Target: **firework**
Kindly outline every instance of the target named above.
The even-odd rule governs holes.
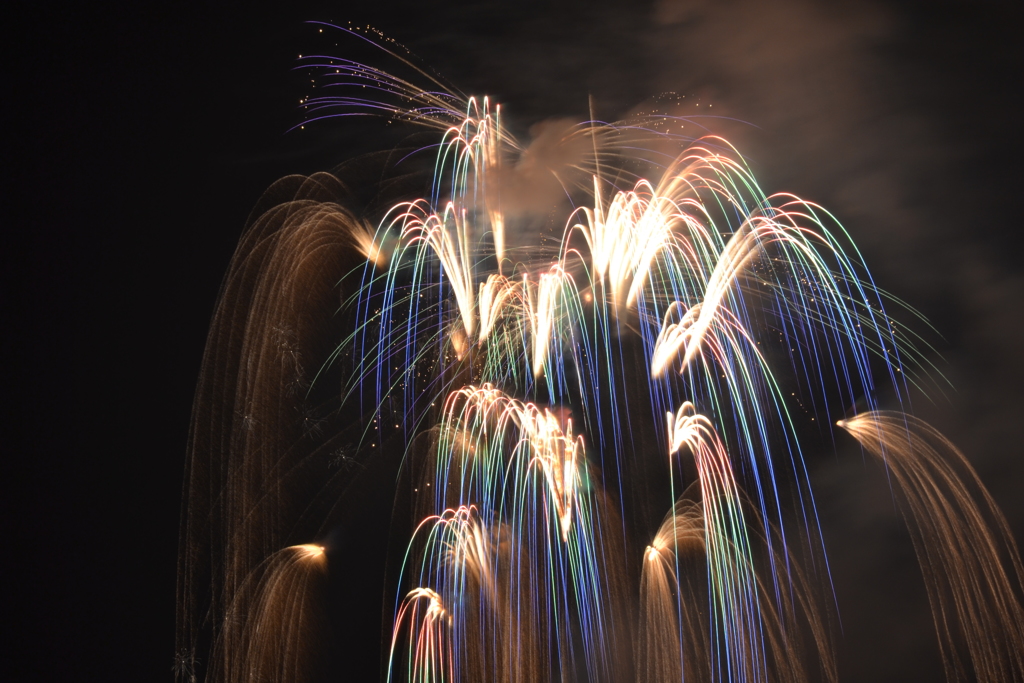
[[[320,671],[296,666],[293,643],[315,646],[311,581],[331,564],[319,545],[282,548],[301,532],[318,539],[356,511],[335,501],[372,475],[400,481],[393,513],[409,515],[410,532],[396,562],[383,678],[389,681],[690,680],[769,681],[836,677],[826,620],[816,587],[827,575],[824,562],[806,570],[797,548],[823,555],[790,386],[817,401],[815,415],[833,415],[864,396],[870,412],[838,423],[887,463],[903,490],[951,678],[968,670],[959,652],[961,633],[972,669],[981,680],[1018,680],[1023,677],[1019,558],[1002,519],[964,459],[935,432],[908,417],[879,417],[873,398],[883,384],[900,400],[929,374],[922,341],[888,312],[901,306],[879,291],[844,229],[823,208],[789,195],[766,196],[737,152],[721,139],[659,138],[682,149],[670,163],[646,163],[650,179],[628,174],[622,161],[650,129],[637,123],[586,123],[563,130],[561,145],[593,151],[551,172],[566,192],[564,221],[549,239],[523,234],[515,203],[503,189],[527,152],[504,130],[497,105],[416,89],[405,80],[339,59],[313,57],[305,66],[397,98],[400,104],[337,96],[308,100],[312,119],[367,108],[438,131],[440,138],[429,195],[393,205],[373,230],[341,206],[339,182],[329,175],[287,179],[272,191],[286,200],[257,213],[231,264],[209,340],[191,440],[180,570],[179,652],[186,678],[205,637],[211,644],[210,678],[304,680]],[[652,539],[636,537],[653,510],[668,511]],[[334,461],[359,463],[324,478],[316,467]]]

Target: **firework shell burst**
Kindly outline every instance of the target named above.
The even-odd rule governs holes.
[[[901,412],[882,413],[874,398],[884,391],[898,404],[936,377],[912,310],[874,286],[867,266],[842,226],[821,207],[788,194],[766,196],[738,152],[720,137],[681,138],[642,120],[613,124],[590,121],[560,129],[559,146],[575,150],[571,162],[550,171],[567,198],[559,230],[528,233],[512,183],[531,153],[503,128],[501,108],[488,99],[462,98],[339,58],[312,56],[301,63],[337,88],[304,101],[307,120],[371,113],[424,126],[438,137],[428,195],[393,205],[373,227],[343,207],[344,186],[331,174],[281,180],[258,207],[232,262],[211,328],[192,428],[179,568],[178,677],[217,680],[311,680],[326,669],[319,651],[334,647],[322,607],[333,558],[328,537],[362,499],[351,490],[375,477],[399,480],[398,497],[386,513],[409,516],[391,592],[380,598],[391,621],[381,676],[386,681],[750,681],[835,679],[827,565],[805,462],[805,414],[793,414],[798,392],[825,430],[835,420],[888,466],[905,508],[933,607],[948,675],[1024,681],[1020,559],[1001,515],[962,456],[932,428]],[[860,403],[867,410],[851,418],[843,407]],[[653,506],[660,526],[643,517]]]

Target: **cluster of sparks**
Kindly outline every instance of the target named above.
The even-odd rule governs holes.
[[[641,592],[672,596],[673,607],[652,611],[631,647],[673,678],[688,668],[714,680],[757,681],[804,678],[795,653],[799,618],[809,624],[825,676],[833,676],[820,615],[795,596],[778,484],[780,454],[799,487],[805,526],[816,519],[792,416],[754,330],[767,327],[783,338],[792,363],[812,384],[831,385],[850,404],[876,395],[871,355],[878,358],[897,399],[905,394],[924,361],[911,334],[885,314],[880,294],[841,227],[821,208],[791,195],[767,197],[722,139],[700,139],[664,168],[658,184],[640,178],[628,189],[607,188],[594,172],[589,204],[577,206],[568,219],[556,253],[548,261],[510,250],[500,190],[487,184],[504,159],[500,109],[470,99],[466,116],[443,133],[432,198],[395,206],[364,251],[369,263],[359,297],[363,318],[349,341],[358,347],[355,382],[373,384],[378,407],[398,402],[411,434],[436,414],[421,407],[444,399],[431,450],[432,513],[419,524],[402,572],[419,584],[398,603],[388,680],[532,680],[540,674],[614,680],[622,617],[605,593],[616,591],[611,521],[599,493],[601,468],[629,469],[624,433],[636,415],[665,415],[664,423],[648,425],[666,446],[664,472],[676,497],[674,459],[692,457],[697,476],[688,517],[673,508],[642,563]],[[696,538],[703,552],[709,618],[681,618],[689,600],[678,578],[679,553]],[[642,392],[618,366],[638,342],[647,391]],[[767,542],[768,581],[759,579],[749,534],[759,525]],[[736,477],[735,460],[755,485],[751,505]],[[598,124],[590,122],[569,135],[592,136],[599,171]],[[685,647],[687,628],[705,631],[704,648]],[[625,396],[648,395],[651,408],[631,409]],[[588,439],[575,435],[570,412],[581,413]],[[728,447],[715,422],[728,420],[732,430]],[[415,381],[423,364],[436,368],[427,381]],[[785,603],[804,604],[798,619]],[[684,663],[687,648],[702,664]]]
[[[502,127],[501,110],[486,99],[463,102],[354,62],[313,56],[304,64],[343,85],[375,90],[377,96],[332,95],[302,101],[310,119],[369,111],[427,124],[441,133],[430,196],[393,206],[376,229],[346,218],[348,240],[365,258],[360,289],[349,303],[357,323],[327,362],[354,359],[342,402],[359,403],[366,418],[362,446],[382,444],[381,427],[393,424],[406,448],[405,471],[417,519],[401,565],[386,672],[388,682],[591,680],[801,681],[810,677],[800,642],[809,632],[821,676],[836,678],[824,621],[792,543],[805,548],[821,541],[799,435],[808,426],[789,410],[798,401],[834,418],[866,403],[867,412],[839,423],[893,469],[919,522],[921,545],[931,537],[985,536],[992,552],[957,547],[936,561],[934,572],[953,576],[936,593],[944,620],[967,609],[978,628],[964,629],[974,669],[994,680],[1024,672],[1019,648],[1012,662],[998,663],[1024,641],[1013,576],[1020,581],[1019,559],[1007,573],[999,557],[1018,557],[1005,528],[991,536],[983,519],[1002,519],[989,499],[982,515],[943,458],[970,470],[951,444],[925,452],[919,446],[929,429],[906,416],[879,413],[873,399],[883,387],[899,403],[927,373],[922,341],[888,315],[882,302],[899,303],[874,286],[866,266],[842,227],[823,208],[790,195],[766,196],[737,152],[719,137],[691,140],[679,155],[651,154],[656,181],[611,170],[628,137],[652,133],[657,126],[589,122],[568,130],[564,143],[589,146],[593,154],[552,172],[571,205],[560,234],[547,246],[524,234],[501,180],[523,150]],[[286,610],[269,587],[322,572],[325,549],[308,544],[287,549],[253,595],[282,615]],[[659,480],[668,497],[648,503],[668,512],[653,538],[630,539],[628,488],[637,471]],[[926,520],[939,495],[921,483],[940,480],[958,520],[933,531]],[[953,631],[946,628],[947,671],[962,670]],[[986,628],[1009,630],[1001,646],[985,646]],[[987,585],[974,588],[963,567],[982,567]],[[266,638],[269,624],[245,627]],[[386,104],[380,93],[399,97],[400,105]],[[254,669],[238,664],[239,681]]]
[[[845,236],[822,208],[788,195],[766,197],[723,139],[700,139],[664,169],[658,183],[639,178],[625,191],[611,187],[595,172],[590,175],[589,202],[572,210],[556,251],[545,261],[542,248],[511,247],[500,188],[492,178],[506,161],[499,109],[471,99],[464,117],[443,132],[431,198],[395,205],[371,240],[358,239],[368,263],[358,301],[360,324],[340,348],[356,347],[352,392],[371,385],[378,412],[391,405],[400,415],[409,440],[427,428],[432,462],[416,491],[428,496],[432,512],[419,524],[406,556],[402,581],[416,584],[397,605],[388,680],[532,680],[538,676],[615,678],[622,617],[606,595],[615,592],[612,517],[601,494],[601,469],[629,470],[627,429],[640,416],[664,416],[646,427],[665,445],[663,473],[677,497],[673,459],[692,457],[709,595],[707,673],[720,680],[767,680],[786,667],[770,659],[762,632],[790,580],[776,570],[770,585],[758,584],[748,529],[757,523],[770,533],[785,521],[775,482],[780,454],[801,486],[807,524],[814,525],[813,506],[788,405],[756,338],[755,327],[769,326],[783,336],[793,364],[815,380],[837,385],[848,404],[875,393],[871,356],[876,351],[900,394],[909,379],[896,371],[917,357],[911,339],[886,316],[863,263],[842,249]],[[675,582],[646,577],[676,564],[679,537],[672,533],[647,547],[643,587],[684,597]],[[598,168],[600,142],[612,127],[589,122],[568,134],[592,138]],[[737,459],[756,486],[752,507],[746,504],[734,470]],[[644,380],[626,375],[621,360],[639,347]],[[683,648],[678,619],[671,625],[648,624],[648,630],[672,630],[675,649]],[[729,419],[732,454],[715,423]],[[627,400],[646,395],[650,406],[632,408]],[[687,526],[670,514],[671,530]]]

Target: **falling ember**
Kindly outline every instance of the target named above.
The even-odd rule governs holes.
[[[657,548],[653,546],[647,546],[646,550],[646,554],[648,561],[653,562],[658,561],[662,549]]]
[[[323,560],[325,557],[325,552],[322,546],[311,544],[306,544],[304,545],[294,546],[289,550],[293,550],[300,556],[312,560]]]
[[[383,253],[382,248],[378,242],[378,237],[372,229],[365,225],[361,225],[352,228],[351,235],[361,254],[371,263],[378,267],[385,267],[387,260]]]
[[[304,99],[311,112],[378,111],[437,132],[433,184],[428,197],[397,197],[374,229],[343,206],[345,185],[328,174],[281,180],[274,191],[294,198],[255,217],[236,251],[214,316],[194,410],[181,538],[177,669],[179,680],[236,680],[323,680],[330,622],[319,608],[336,555],[363,560],[344,545],[308,543],[372,517],[380,528],[412,528],[403,551],[386,558],[389,569],[383,680],[532,682],[546,680],[677,681],[681,680],[804,681],[814,670],[835,681],[821,545],[797,419],[811,395],[819,426],[833,422],[837,405],[867,395],[867,414],[835,421],[886,463],[902,488],[951,680],[964,673],[957,638],[964,637],[972,668],[983,681],[1024,679],[1020,558],[998,510],[959,452],[933,430],[907,416],[879,413],[872,399],[886,383],[898,402],[928,379],[929,366],[912,333],[885,310],[900,304],[875,288],[866,265],[844,230],[824,209],[788,194],[767,196],[735,150],[722,138],[684,139],[638,121],[570,126],[543,143],[587,152],[548,172],[562,194],[545,215],[558,215],[554,239],[523,232],[510,187],[533,156],[503,128],[499,109],[486,98],[465,100],[354,62],[307,56],[302,65],[338,87],[330,97]],[[392,102],[343,94],[365,86]],[[653,539],[629,537],[639,529],[661,520]],[[365,586],[344,584],[349,599],[365,595]],[[678,149],[673,163],[659,162],[669,145]]]

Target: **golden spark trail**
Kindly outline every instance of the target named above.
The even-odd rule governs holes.
[[[1024,681],[1024,611],[1020,602],[1024,573],[1016,543],[1001,512],[963,454],[938,431],[919,419],[899,412],[873,411],[837,423],[884,463],[900,488],[901,502],[928,591],[948,680],[962,680],[972,673],[980,681]]]

